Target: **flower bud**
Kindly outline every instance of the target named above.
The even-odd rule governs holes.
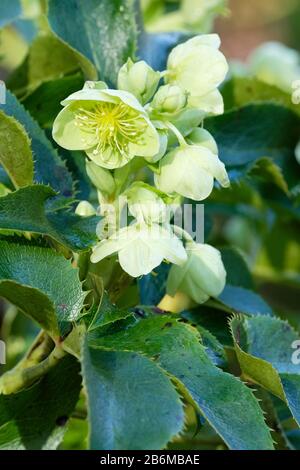
[[[154,176],[156,188],[168,194],[178,194],[184,197],[198,201],[200,201],[208,197],[212,191],[214,186],[214,178],[224,187],[228,187],[230,184],[224,164],[219,160],[218,156],[206,147],[202,145],[185,145],[177,148],[168,153],[165,157],[160,160],[160,172]]]
[[[92,216],[96,214],[96,212],[93,206],[87,201],[81,201],[77,206],[75,212],[78,215],[84,217]]]
[[[151,98],[155,92],[158,86],[160,79],[160,72],[155,71],[144,61],[140,61],[135,63],[129,58],[128,60],[121,68],[118,75],[118,89],[123,90],[130,92],[134,95],[144,104],[148,102]]]
[[[136,183],[138,184],[133,184],[127,193],[128,203],[130,213],[138,220],[147,223],[161,223],[165,221],[166,217],[166,207],[162,199],[156,194],[155,189],[148,189],[146,184],[140,183]]]
[[[111,195],[115,192],[116,188],[115,182],[113,177],[109,170],[107,170],[99,166],[92,161],[86,160],[86,168],[87,174],[89,178],[95,187],[103,194],[107,196]]]
[[[211,297],[215,297],[219,296],[225,287],[226,277],[226,272],[222,261],[220,252],[213,247],[207,244],[198,244],[189,240],[186,245],[186,250],[188,258],[186,262],[180,266],[172,266],[168,276],[167,287],[167,293],[173,297],[178,291],[187,295],[198,304],[204,303]]]
[[[166,85],[160,87],[154,97],[151,105],[155,110],[161,113],[165,113],[174,114],[179,112],[183,110],[187,104],[187,94],[179,86],[175,85]]]

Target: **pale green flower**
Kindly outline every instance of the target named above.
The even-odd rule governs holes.
[[[186,262],[180,266],[172,266],[168,276],[167,287],[167,294],[173,296],[178,292],[186,293],[192,300],[199,304],[206,302],[211,297],[218,297],[224,289],[226,280],[226,272],[222,261],[220,252],[213,247],[207,244],[200,244],[190,241],[186,243],[186,250],[188,258]]]
[[[213,137],[206,129],[198,127],[199,128],[194,129],[186,138],[187,142],[190,144],[200,145],[205,147],[209,149],[210,151],[216,155],[218,155],[218,149],[217,144],[214,138]]]
[[[140,61],[135,63],[129,58],[128,60],[121,68],[118,75],[118,89],[128,91],[134,95],[144,104],[150,100],[154,94],[158,86],[161,76],[160,72],[155,71],[144,61]]]
[[[223,111],[223,100],[221,95],[217,88],[224,80],[228,71],[228,66],[225,56],[219,51],[220,43],[220,39],[218,35],[214,34],[208,35],[199,35],[175,47],[170,53],[167,64],[167,72],[165,76],[166,82],[174,85],[178,85],[189,94],[189,105],[200,109],[210,114],[221,114]]]
[[[168,130],[166,129],[157,129],[157,130],[159,137],[159,143],[160,141],[159,149],[158,153],[152,157],[145,157],[146,161],[150,163],[155,163],[159,161],[165,154],[167,150],[168,144]]]
[[[168,261],[175,264],[181,264],[185,262],[187,258],[185,250],[181,242],[169,229],[156,224],[148,225],[144,223],[135,223],[135,224],[121,229],[109,238],[101,241],[93,250],[91,260],[94,264],[109,256],[118,253],[119,262],[123,270],[133,277],[137,277],[148,274],[164,260]]]
[[[96,215],[96,212],[93,206],[87,201],[81,201],[77,206],[75,210],[75,213],[80,216],[85,217]]]
[[[87,87],[69,96],[62,103],[64,108],[57,117],[53,126],[53,138],[60,145],[69,150],[84,150],[91,160],[100,166],[110,169],[122,167],[134,157],[152,157],[158,153],[160,144],[158,133],[150,121],[144,109],[133,95],[125,91]]]
[[[135,182],[126,192],[127,199],[130,213],[139,221],[149,223],[147,224],[156,223],[161,223],[165,221],[167,214],[166,205],[158,194],[156,189],[152,187],[140,182]]]
[[[280,43],[276,42],[267,42],[258,47],[250,56],[248,60],[250,72],[251,72],[260,80],[272,85],[276,86],[286,92],[290,93],[292,89],[292,83],[300,77],[300,55],[298,51],[291,49]]]
[[[199,201],[203,200],[209,196],[213,189],[215,179],[224,187],[228,187],[230,183],[224,164],[219,159],[217,155],[204,145],[187,145],[178,147],[167,154],[160,162],[160,172],[154,176],[155,180],[155,184],[158,189],[168,194],[178,194],[187,198]]]
[[[154,107],[154,112],[170,114],[176,114],[183,110],[186,107],[188,94],[177,85],[166,85],[160,87],[154,97],[150,107]]]

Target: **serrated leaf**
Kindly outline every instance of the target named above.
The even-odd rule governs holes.
[[[224,311],[217,308],[211,306],[207,304],[200,305],[193,309],[189,311],[182,312],[181,317],[189,321],[189,323],[195,326],[199,326],[206,329],[215,336],[222,345],[232,347],[232,338],[228,326],[228,321],[230,317],[230,314]]]
[[[120,308],[110,302],[108,296],[104,291],[101,301],[99,305],[95,310],[95,312],[92,316],[88,327],[88,331],[91,331],[101,327],[106,326],[117,321],[124,319],[132,315],[132,314],[129,310]]]
[[[34,180],[39,183],[49,184],[54,190],[59,191],[61,196],[69,197],[73,195],[73,183],[72,178],[64,163],[60,158],[50,142],[47,138],[44,132],[25,109],[11,93],[7,90],[6,99],[6,104],[0,105],[0,109],[7,115],[13,117],[23,125],[31,140],[31,147],[34,159]]]
[[[59,37],[73,48],[89,59],[96,67],[99,72],[102,79],[112,83],[116,83],[117,74],[121,66],[126,62],[128,57],[134,57],[136,46],[137,27],[135,22],[136,6],[134,0],[118,0],[114,1],[106,0],[50,0],[49,4],[48,17],[51,28]]]
[[[33,180],[33,158],[30,146],[30,141],[22,125],[15,119],[8,116],[0,110],[0,164],[4,167],[10,178],[16,188],[32,184]]]
[[[279,105],[267,103],[254,104],[230,111],[222,115],[205,120],[205,126],[212,134],[218,143],[220,158],[225,164],[233,181],[244,178],[247,172],[251,171],[258,160],[267,157],[271,160],[273,164],[279,167],[290,191],[298,184],[300,175],[300,168],[295,158],[294,151],[299,138],[300,130],[300,117],[287,108]]]
[[[242,318],[234,317],[231,322],[231,327],[235,345],[237,356],[244,374],[280,398],[286,401],[296,421],[300,424],[300,365],[292,362],[292,355],[294,351],[292,346],[294,341],[299,340],[299,336],[288,323],[277,318],[260,317],[254,318]]]
[[[80,370],[78,362],[69,355],[63,359],[37,384],[28,390],[23,391],[16,394],[5,396],[0,396],[0,450],[53,450],[57,448],[65,433],[68,419],[74,408],[78,399],[81,385]]]
[[[65,246],[74,251],[82,251],[86,250],[96,242],[96,226],[99,220],[99,217],[80,217],[64,209],[58,210],[54,210],[49,203],[55,202],[56,193],[49,187],[41,185],[34,185],[23,188],[11,193],[4,197],[0,198],[0,232],[10,230],[16,232],[30,232],[48,236]]]
[[[0,240],[0,296],[5,298],[33,319],[53,336],[63,335],[70,328],[70,323],[79,318],[85,296],[78,274],[78,270],[72,267],[71,262],[53,250],[25,244],[19,244]]]
[[[110,335],[91,336],[90,343],[94,348],[116,351],[126,350],[136,351],[155,359],[157,363],[183,385],[206,418],[231,449],[273,449],[271,437],[264,421],[262,412],[251,391],[239,380],[215,367],[207,355],[195,330],[184,324],[180,323],[173,317],[162,315],[142,320],[130,326],[126,329]]]
[[[85,343],[82,362],[84,383],[87,391],[90,426],[90,447],[94,450],[136,450],[159,449],[165,446],[170,439],[182,430],[184,423],[184,417],[183,406],[177,393],[170,380],[156,364],[141,355],[130,352],[110,352],[102,351],[92,348]]]

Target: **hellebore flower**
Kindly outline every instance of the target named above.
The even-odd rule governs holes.
[[[220,46],[220,39],[218,35],[213,34],[207,35],[199,35],[175,47],[170,53],[167,64],[167,71],[165,77],[165,81],[170,84],[179,86],[189,94],[189,98],[188,102],[191,107],[195,107],[211,114],[221,114],[223,111],[223,100],[221,95],[217,88],[224,80],[228,71],[228,65],[225,56],[218,50]]]
[[[121,68],[118,75],[118,89],[128,91],[138,98],[141,103],[144,104],[150,100],[154,94],[158,86],[161,76],[160,72],[155,71],[144,61],[139,61],[135,63],[129,58],[128,60]]]
[[[144,183],[140,183],[136,182],[127,190],[126,194],[130,213],[139,221],[144,222],[149,224],[154,223],[161,223],[165,222],[167,215],[166,205],[161,198],[156,193],[158,191]]]
[[[224,187],[228,187],[230,183],[224,164],[219,159],[217,155],[204,145],[185,145],[177,148],[169,152],[160,162],[160,172],[154,176],[155,184],[158,189],[168,194],[178,194],[187,198],[199,201],[203,200],[209,196],[213,189],[214,183],[214,178]]]
[[[158,133],[150,121],[144,109],[134,96],[128,92],[118,90],[91,88],[90,82],[88,87],[74,93],[62,102],[64,108],[58,115],[53,126],[53,138],[61,146],[69,150],[84,150],[91,160],[100,166],[109,169],[119,168],[123,166],[136,156],[143,157],[152,157],[158,153],[160,144]]]
[[[298,51],[291,49],[280,43],[276,42],[267,42],[258,47],[250,56],[248,60],[250,72],[252,72],[258,79],[271,85],[276,86],[286,92],[290,93],[292,89],[292,84],[300,75],[300,55]]]
[[[148,225],[144,223],[135,223],[135,224],[121,229],[109,238],[101,241],[93,250],[91,261],[96,263],[113,254],[118,253],[119,262],[123,270],[133,277],[137,277],[150,273],[155,267],[159,266],[164,259],[175,264],[182,264],[188,259],[182,243],[173,233],[169,228],[163,227],[157,224]]]
[[[180,266],[172,266],[168,276],[167,287],[167,293],[173,297],[177,292],[183,292],[198,304],[206,302],[209,297],[216,297],[221,294],[225,286],[226,278],[226,272],[222,261],[220,252],[213,247],[207,244],[198,244],[192,241],[186,242],[186,250],[188,258],[186,262]]]

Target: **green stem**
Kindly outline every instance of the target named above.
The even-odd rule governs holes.
[[[19,369],[23,369],[31,367],[38,364],[48,357],[54,347],[54,343],[50,336],[45,332],[41,330],[35,339],[29,350],[26,354],[24,358],[23,357],[15,367],[14,370]]]
[[[31,367],[23,369],[19,365],[10,371],[9,371],[0,377],[0,393],[4,394],[8,394],[15,393],[19,391],[32,385],[32,384],[43,376],[63,358],[67,354],[60,346],[56,346],[47,358],[40,363]]]
[[[170,122],[168,121],[166,121],[165,124],[174,134],[176,137],[180,145],[180,146],[184,147],[188,145],[183,136],[177,128],[177,127]]]

